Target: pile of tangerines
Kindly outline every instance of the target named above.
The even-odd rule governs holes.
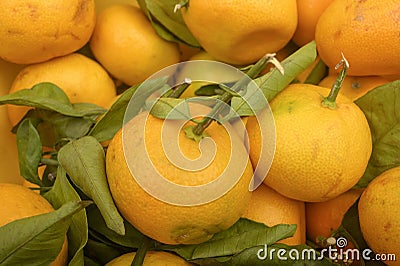
[[[1,0],[0,5],[0,197],[0,242],[0,264],[67,265],[245,265],[263,264],[256,252],[265,244],[285,251],[314,249],[317,253],[329,248],[355,251],[371,250],[370,257],[325,256],[323,260],[309,259],[305,263],[323,263],[335,265],[362,264],[369,259],[396,266],[400,260],[400,112],[400,42],[400,1],[302,0],[206,1],[202,0],[164,1],[142,0],[72,0],[52,1],[30,0]],[[219,103],[209,104],[216,99],[232,107],[240,91],[211,81],[190,81],[181,63],[198,60],[220,63],[246,74],[258,85],[269,104],[255,115],[244,112],[235,122],[223,120]],[[228,190],[209,201],[197,202],[204,192],[191,192],[180,195],[171,187],[153,181],[155,174],[180,187],[198,188],[218,181],[226,172],[236,180]],[[167,103],[155,110],[148,109],[148,99],[143,98],[142,106],[129,107],[130,98],[148,94],[157,86],[169,89],[158,99]],[[171,87],[160,79],[151,83],[152,74],[175,65],[182,83]],[[168,119],[166,114],[183,102],[192,118],[188,119]],[[36,226],[42,217],[47,217],[48,226],[41,231]],[[173,159],[183,156],[186,167],[175,166]],[[210,67],[199,70],[219,77],[219,72]],[[137,110],[128,121],[125,111],[128,107]],[[25,232],[11,242],[10,232]],[[272,115],[273,129],[262,122]],[[212,159],[201,168],[196,167],[206,157]],[[161,199],[166,195],[176,196],[176,202]],[[230,86],[236,89],[242,84],[240,79]],[[143,187],[143,180],[150,180],[150,188]],[[267,264],[278,263],[271,255]],[[166,146],[171,146],[174,153],[165,152]],[[255,179],[262,180],[253,190]],[[349,241],[344,246],[337,239]],[[41,247],[40,242],[52,243]]]

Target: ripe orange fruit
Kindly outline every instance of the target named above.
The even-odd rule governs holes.
[[[389,82],[388,80],[382,77],[378,76],[346,76],[341,89],[340,92],[351,100],[355,100],[359,98],[368,92],[376,87],[384,84]],[[324,87],[331,88],[337,78],[337,74],[330,74],[322,80],[320,82],[318,85]]]
[[[17,145],[15,134],[11,133],[12,127],[8,118],[7,110],[7,106],[0,106],[0,169],[3,169],[0,173],[0,183],[4,182],[11,183],[16,183],[20,184],[23,182],[23,178],[20,177],[18,156]],[[18,73],[24,66],[11,63],[0,59],[0,96],[7,94],[15,77]]]
[[[128,4],[133,5],[137,7],[139,7],[139,5],[137,1],[125,0],[95,0],[96,10],[97,14],[101,13],[103,10],[110,6],[117,4]]]
[[[263,1],[259,0],[245,1],[213,1],[191,0],[189,4],[181,8],[181,12],[184,20],[188,28],[204,49],[211,55],[220,61],[236,65],[240,65],[252,63],[256,61],[266,54],[276,52],[282,48],[289,42],[293,35],[297,25],[297,9],[295,0],[280,1],[276,0]]]
[[[297,45],[302,46],[311,41],[315,39],[315,28],[318,20],[320,16],[333,0],[297,0],[298,22],[297,27],[292,39]]]
[[[343,53],[349,62],[350,67],[347,75],[354,76],[387,75],[400,74],[400,43],[392,40],[397,40],[400,34],[399,19],[398,2],[387,0],[365,1],[335,0],[328,7],[319,18],[316,28],[315,38],[318,52],[325,63],[332,69],[341,58],[341,53]]]
[[[106,71],[95,61],[83,55],[77,53],[73,53],[65,56],[56,58],[45,62],[27,66],[21,70],[15,79],[10,90],[10,93],[20,90],[30,88],[35,85],[42,82],[52,82],[62,89],[73,103],[80,102],[86,102],[96,104],[102,107],[107,108],[110,102],[116,95],[116,89],[113,81]],[[16,125],[29,109],[28,107],[20,106],[8,105],[8,113],[11,124]]]
[[[174,266],[188,266],[193,265],[182,258],[178,256],[168,252],[156,251],[148,251],[146,254],[142,266],[165,266],[169,265]],[[106,266],[127,266],[131,264],[136,254],[135,252],[130,252],[132,253],[127,253],[120,256],[107,263]]]
[[[375,178],[367,187],[362,194],[358,204],[360,227],[364,238],[371,249],[377,254],[395,254],[397,261],[400,256],[400,200],[399,196],[400,190],[400,167],[395,167],[384,172]],[[383,262],[388,265],[398,265],[398,262],[387,260]]]
[[[343,218],[345,214],[348,210],[356,201],[363,191],[363,189],[351,189],[345,192],[334,198],[323,202],[314,202],[305,204],[306,210],[306,220],[307,238],[313,242],[317,242],[317,238],[320,236],[327,238],[330,237],[332,232],[338,229],[341,224]]]
[[[0,36],[0,57],[8,61],[20,64],[31,64],[45,61],[55,57],[66,55],[76,51],[85,45],[89,40],[94,28],[96,16],[94,0],[64,0],[55,2],[51,1],[31,0],[2,0],[0,3]]]
[[[99,14],[93,34],[90,43],[90,47],[95,57],[111,75],[129,85],[137,84],[143,81],[156,72],[168,66],[180,62],[180,56],[178,44],[166,41],[157,34],[152,25],[140,8],[130,5],[117,4],[108,7]]]
[[[367,165],[372,149],[371,135],[367,120],[360,108],[343,95],[339,94],[336,100],[336,107],[330,108],[323,106],[321,95],[326,96],[330,93],[329,89],[309,84],[292,84],[283,90],[271,101],[270,105],[275,122],[276,132],[276,149],[272,164],[264,183],[287,197],[308,202],[316,202],[328,200],[335,197],[348,190],[356,184],[363,174]],[[250,157],[253,163],[258,162],[261,142],[250,140]],[[252,130],[257,130],[257,127],[248,127],[249,139]]]
[[[279,241],[279,243],[283,243],[289,245],[298,245],[306,243],[306,233],[305,210],[305,206],[304,202],[299,201],[285,197],[266,185],[261,184],[257,189],[253,191],[251,200],[249,205],[242,217],[258,222],[263,223],[271,227],[278,224],[296,224],[297,228],[295,234],[291,237]]]
[[[208,145],[207,138],[203,139],[201,153],[198,143],[186,136],[181,126],[186,127],[191,123],[181,125],[182,121],[176,120],[164,120],[156,118],[145,112],[138,115],[128,122],[114,137],[108,147],[106,158],[106,165],[109,187],[116,205],[123,216],[136,228],[146,235],[163,243],[172,244],[193,244],[203,242],[211,238],[214,234],[231,226],[240,218],[249,203],[251,194],[249,187],[253,172],[249,159],[241,138],[232,131],[228,134],[229,125],[224,126],[213,122],[205,131],[211,139],[215,145],[215,149]],[[167,180],[173,184],[190,187],[196,187],[193,192],[187,195],[180,189],[174,192],[173,188],[162,186],[162,180]],[[197,190],[199,186],[209,185],[213,180],[222,187],[229,188],[222,194],[213,189],[201,192]],[[155,183],[146,188],[139,179],[144,177],[149,181]],[[175,161],[182,156],[190,161],[182,165]],[[207,159],[206,165],[196,166],[201,158]],[[221,181],[223,173],[229,174],[229,180]],[[170,201],[170,197],[176,197],[185,203]],[[163,128],[176,129],[176,132],[163,132]],[[161,181],[153,181],[157,176],[154,170],[161,176]],[[146,152],[140,150],[142,144]],[[200,197],[202,202],[196,202]],[[233,183],[236,177],[238,181]],[[153,189],[150,194],[149,189]]]
[[[54,210],[50,203],[40,195],[21,185],[6,183],[0,183],[0,194],[2,197],[2,203],[0,206],[0,227],[15,220],[50,212]],[[67,264],[68,248],[68,243],[66,237],[59,255],[51,265],[55,266]]]

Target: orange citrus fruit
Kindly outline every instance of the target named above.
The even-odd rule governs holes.
[[[209,146],[203,147],[200,152],[199,143],[186,136],[178,120],[165,120],[157,118],[145,112],[138,115],[128,122],[114,137],[108,147],[106,159],[107,178],[113,198],[120,212],[134,227],[150,237],[166,244],[192,244],[204,242],[212,237],[216,233],[232,226],[241,216],[249,203],[251,195],[249,188],[253,172],[243,141],[233,130],[228,133],[229,125],[224,126],[213,122],[205,131],[209,137],[202,140],[201,145],[208,145],[207,138],[215,144],[215,150]],[[157,185],[151,185],[152,193],[137,180],[144,177],[152,182],[158,176],[177,185],[189,187],[198,187],[190,195],[183,196],[182,191],[175,192],[170,188],[161,187],[161,183],[157,180]],[[198,198],[203,196],[203,192],[196,191],[199,187],[221,179],[224,173],[229,173],[229,180],[220,182],[220,186],[230,185],[224,193],[215,192],[213,188],[208,191],[206,196],[207,200],[196,202]],[[213,156],[206,165],[193,167],[195,162],[203,156]],[[188,159],[188,165],[181,165],[171,161],[182,156]],[[185,203],[172,202],[168,199],[159,199],[166,196],[175,196],[185,201]],[[180,149],[169,151],[163,149],[172,144]],[[163,132],[165,128],[178,128],[177,132]],[[236,174],[238,182],[231,183]],[[140,145],[144,145],[145,153],[140,150]],[[184,129],[191,124],[183,122]],[[235,155],[234,150],[240,151]],[[129,146],[129,152],[125,151]]]
[[[397,39],[400,34],[399,19],[398,2],[389,0],[362,1],[340,0],[334,0],[322,14],[319,19],[316,27],[315,38],[318,52],[322,59],[332,70],[342,57],[342,52],[349,62],[350,67],[347,75],[356,76],[385,75],[391,75],[400,74],[400,42],[392,41]]]
[[[292,39],[297,45],[302,46],[315,39],[315,28],[318,20],[320,16],[333,0],[297,0],[298,22],[297,27]]]
[[[289,245],[296,245],[305,244],[306,240],[305,204],[303,202],[288,198],[280,194],[264,184],[261,184],[257,189],[253,191],[251,200],[249,205],[242,217],[258,222],[263,223],[270,227],[279,224],[294,224],[297,226],[295,234],[291,237],[279,241],[279,243],[283,243]]]
[[[0,183],[3,182],[16,183],[21,184],[24,180],[20,177],[17,144],[15,134],[11,133],[12,126],[8,118],[7,110],[7,106],[0,106],[0,169],[3,169],[0,173]],[[6,95],[9,92],[12,82],[19,72],[24,66],[11,63],[0,59],[0,96]]]
[[[378,76],[346,76],[343,83],[340,93],[344,94],[345,96],[354,101],[364,95],[369,91],[373,89],[378,86],[385,84],[389,82],[388,80],[382,77]],[[331,88],[337,78],[337,74],[332,73],[334,74],[330,74],[322,80],[320,81],[318,85],[324,87]]]
[[[308,84],[292,84],[282,91],[271,101],[270,105],[275,122],[276,132],[276,149],[271,167],[264,181],[270,187],[287,197],[308,202],[316,202],[328,200],[335,197],[348,190],[356,184],[365,171],[372,149],[371,135],[367,120],[359,107],[346,97],[340,94],[336,99],[336,107],[328,108],[323,105],[321,96],[327,96],[330,91],[326,88]],[[251,140],[250,135],[259,135],[260,128],[249,126],[249,119],[247,129],[249,133],[250,147],[250,157],[254,165],[259,160],[261,147],[260,139]]]
[[[362,194],[358,204],[360,227],[364,238],[371,249],[377,254],[395,254],[398,261],[400,254],[400,204],[400,167],[395,167],[384,172],[371,181]],[[383,262],[389,265],[398,265],[398,262],[387,260]]]
[[[93,34],[90,43],[90,47],[93,53],[96,58],[112,76],[128,85],[133,85],[142,82],[156,72],[168,66],[180,62],[180,56],[178,44],[164,40],[157,34],[152,25],[140,8],[130,5],[117,4],[105,8],[98,16]]]
[[[307,238],[312,241],[316,243],[319,236],[326,238],[331,236],[332,232],[338,229],[341,224],[343,218],[345,214],[348,210],[356,201],[362,193],[363,189],[351,189],[345,192],[334,198],[323,202],[313,202],[305,204],[306,208],[306,224]]]
[[[8,183],[0,183],[0,194],[2,197],[2,203],[0,206],[0,226],[2,226],[16,220],[37,215],[54,211],[52,206],[45,198],[40,195],[21,185]],[[68,243],[66,238],[60,252],[56,259],[51,265],[67,265],[68,247]]]
[[[63,0],[55,2],[51,1],[31,0],[2,0],[0,3],[0,36],[0,57],[8,61],[20,64],[31,64],[45,61],[55,57],[66,55],[76,51],[85,45],[89,40],[95,25],[96,16],[94,0]]]
[[[178,256],[168,252],[158,251],[148,251],[146,254],[142,266],[169,266],[167,265],[175,266],[188,266],[193,265],[182,258]],[[130,252],[132,253],[127,253],[120,256],[107,263],[106,266],[130,266],[137,252]]]
[[[114,82],[102,66],[95,61],[83,55],[77,53],[73,53],[62,57],[55,58],[51,60],[41,63],[29,65],[22,69],[15,79],[10,90],[11,93],[24,89],[28,89],[37,84],[43,82],[49,82],[53,83],[62,89],[69,98],[72,103],[83,102],[92,103],[102,107],[107,108],[110,102],[116,95],[116,91]],[[29,109],[28,107],[20,106],[8,105],[8,113],[11,124],[16,125]]]
[[[191,0],[189,4],[180,8],[184,21],[188,28],[204,49],[211,55],[220,61],[236,65],[240,65],[252,63],[256,61],[266,54],[276,52],[282,48],[289,42],[293,35],[297,25],[297,12],[296,1],[292,0],[282,1],[275,0],[263,1],[259,0],[245,1],[213,1]]]

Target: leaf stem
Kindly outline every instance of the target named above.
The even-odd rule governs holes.
[[[230,89],[230,90],[234,92],[238,92],[247,86],[249,82],[249,78],[252,79],[256,77],[266,66],[269,62],[273,64],[283,73],[283,68],[275,57],[275,54],[267,54],[261,58],[257,63],[252,66],[247,73],[248,77],[244,77],[237,81]],[[212,123],[216,116],[224,107],[224,103],[228,103],[232,99],[233,95],[232,92],[226,91],[218,98],[220,100],[213,108],[204,120],[196,125],[193,129],[193,133],[196,135],[201,136],[206,128]]]
[[[139,266],[143,265],[143,262],[147,252],[150,246],[152,240],[149,238],[145,236],[143,236],[143,241],[137,251],[131,264],[133,266]]]
[[[179,84],[179,85],[172,89],[170,93],[165,95],[165,97],[172,98],[179,98],[191,84],[192,82],[193,81],[188,78],[185,78],[183,83]]]
[[[335,66],[335,70],[342,66],[342,68],[337,78],[334,83],[328,96],[324,98],[323,97],[322,104],[323,106],[331,109],[335,109],[336,107],[336,99],[341,88],[347,73],[348,67],[349,69],[349,64],[342,52],[342,60]]]

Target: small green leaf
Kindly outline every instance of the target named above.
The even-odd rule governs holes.
[[[58,159],[60,164],[66,171],[76,186],[95,202],[103,216],[108,227],[121,235],[125,234],[125,230],[122,217],[120,215],[114,203],[108,186],[105,169],[105,156],[104,151],[100,143],[94,138],[94,137],[86,136],[70,142],[61,148],[58,155]]]
[[[108,228],[98,208],[94,205],[87,207],[88,222],[90,230],[93,230],[105,237],[110,241],[121,246],[132,248],[138,248],[141,243],[143,238],[143,234],[126,221],[124,219],[125,231],[125,235],[121,235]]]
[[[267,244],[268,245],[291,236],[296,232],[296,225],[286,225],[282,224],[271,227],[242,218],[240,220],[228,229],[214,235],[210,240],[200,244],[192,245],[162,246],[162,249],[173,251],[186,259],[190,260],[204,258],[227,256],[234,255],[244,250],[255,246]]]
[[[17,220],[0,227],[0,265],[25,265],[27,261],[35,262],[35,265],[49,265],[58,255],[64,242],[65,236],[71,222],[72,215],[76,213],[87,206],[88,202],[68,202],[63,205],[56,211]]]
[[[263,92],[268,101],[270,101],[282,90],[294,80],[297,76],[314,62],[317,54],[315,41],[313,41],[303,46],[287,58],[281,62],[281,64],[284,70],[284,75],[281,74],[279,70],[275,68],[270,72],[254,80]]]
[[[164,118],[181,120],[186,120],[191,118],[188,103],[189,100],[177,98],[159,98],[151,108],[150,113],[157,118],[166,119]]]
[[[174,41],[178,40],[183,42],[191,46],[196,47],[200,47],[200,45],[196,39],[191,33],[184,22],[180,11],[175,12],[175,6],[181,2],[181,0],[146,0],[145,3],[148,11],[149,17],[153,24],[158,24],[163,27],[156,27],[156,30],[159,34],[163,38],[170,41]]]
[[[104,243],[89,239],[86,246],[85,247],[85,256],[89,257],[92,260],[97,262],[101,265],[105,265],[106,263],[119,256],[122,255],[122,251],[117,248],[118,247],[113,247],[109,245],[104,244]]]
[[[328,73],[328,68],[324,62],[323,62],[320,58],[317,63],[308,76],[304,82],[306,84],[311,84],[318,85],[318,84]]]
[[[38,175],[38,167],[42,157],[42,146],[39,134],[30,119],[25,119],[20,124],[17,131],[17,142],[20,174],[26,179],[30,182],[41,186],[42,183]]]
[[[373,147],[371,156],[364,174],[356,186],[357,187],[366,187],[370,181],[383,172],[389,169],[400,165],[400,85],[400,81],[395,81],[390,83],[380,86],[370,91],[365,95],[355,101],[355,103],[359,106],[366,116],[371,132]]]
[[[129,105],[129,113],[132,117],[139,113],[145,103],[146,99],[153,93],[163,88],[167,84],[168,77],[162,77],[152,80],[147,80],[139,86],[140,85],[134,86],[126,90],[116,101],[98,122],[97,122],[89,133],[89,135],[94,136],[99,142],[110,140],[115,134],[122,126],[124,122],[125,114]],[[132,97],[135,97],[135,104],[130,104]]]
[[[67,233],[68,239],[68,246],[70,262],[69,263],[70,266],[79,266],[83,264],[84,256],[83,249],[88,239],[88,225],[86,215],[86,211],[87,210],[83,209],[72,216],[72,221]],[[67,178],[65,171],[60,165],[57,169],[57,173],[55,181],[50,191],[43,195],[55,208],[58,208],[64,204],[70,201],[80,201],[80,197],[75,190],[71,185]]]

